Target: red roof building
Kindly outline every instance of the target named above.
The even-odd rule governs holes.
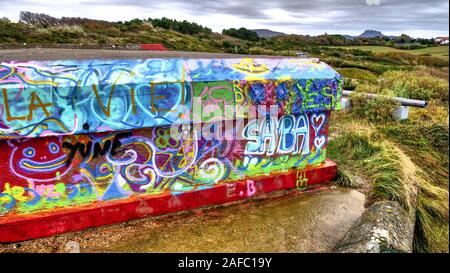
[[[437,37],[435,40],[435,42],[443,45],[448,44],[449,44],[449,37]]]

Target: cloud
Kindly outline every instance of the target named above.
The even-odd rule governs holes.
[[[100,19],[112,21],[127,20],[134,18],[155,18],[164,16],[175,19],[193,21],[209,27],[218,32],[225,28],[233,27],[264,28],[290,33],[307,34],[336,33],[356,35],[367,29],[375,29],[387,34],[394,35],[404,33],[414,36],[428,37],[448,35],[449,11],[449,2],[445,0],[343,0],[336,1],[328,0],[301,1],[297,0],[218,0],[214,1],[190,0],[85,0],[78,1],[44,0],[37,1],[24,0],[0,0],[1,7],[0,16],[10,17],[14,15],[13,19],[18,19],[18,15],[21,10],[46,13],[56,17],[67,16],[75,16]]]

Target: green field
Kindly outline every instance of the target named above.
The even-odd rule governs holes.
[[[419,49],[410,50],[398,49],[386,46],[330,46],[330,48],[354,49],[358,49],[367,51],[371,51],[375,53],[382,52],[404,52],[417,55],[429,54],[430,56],[437,57],[445,59],[448,59],[449,55],[449,46],[438,46]]]

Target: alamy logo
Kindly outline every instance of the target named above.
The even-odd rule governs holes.
[[[66,244],[65,251],[68,253],[80,253],[80,246],[77,242],[71,241],[70,241]]]
[[[366,4],[372,6],[376,5],[376,6],[380,5],[381,1],[382,0],[365,0]]]

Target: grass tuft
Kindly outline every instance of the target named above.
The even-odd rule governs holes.
[[[417,124],[412,121],[408,123],[386,123],[375,126],[355,120],[348,121],[348,114],[339,114],[336,118],[336,134],[329,141],[328,148],[330,158],[336,161],[340,167],[336,183],[345,186],[354,187],[355,177],[363,177],[371,183],[371,190],[368,198],[370,203],[380,200],[391,200],[399,202],[410,214],[411,218],[415,218],[416,227],[414,237],[414,252],[448,252],[448,225],[449,217],[448,200],[448,156],[446,160],[443,156],[448,154],[448,127],[431,122],[421,125]]]
[[[338,167],[337,175],[335,179],[336,184],[341,185],[339,186],[354,188],[358,188],[362,185],[351,175],[351,173],[341,167]]]

